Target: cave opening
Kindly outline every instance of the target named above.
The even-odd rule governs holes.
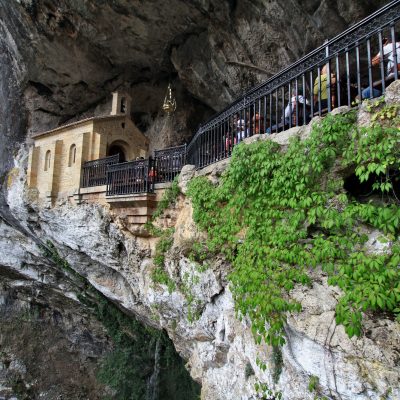
[[[347,193],[357,201],[361,203],[366,203],[370,201],[379,201],[385,203],[396,203],[400,204],[400,170],[394,169],[388,172],[387,176],[383,176],[371,175],[367,181],[360,182],[359,177],[354,173],[345,178],[343,186]],[[375,186],[384,182],[388,182],[392,184],[392,188],[385,192],[383,192]]]

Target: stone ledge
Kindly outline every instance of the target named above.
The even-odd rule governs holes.
[[[79,190],[79,194],[88,194],[106,192],[106,185],[101,185],[97,186],[88,187],[80,188]]]
[[[120,195],[106,196],[106,200],[110,205],[111,208],[116,207],[126,207],[139,206],[143,204],[147,204],[147,202],[152,202],[152,203],[156,201],[156,193],[136,193],[138,194]]]
[[[169,188],[172,186],[172,182],[165,182],[161,183],[158,183],[154,184],[154,190],[157,190]]]

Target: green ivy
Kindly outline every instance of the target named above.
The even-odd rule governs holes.
[[[309,377],[308,390],[311,393],[316,392],[319,386],[319,379],[317,376],[313,375],[312,375]]]
[[[163,235],[163,229],[156,227],[153,223],[156,219],[160,217],[169,206],[174,203],[179,195],[180,191],[178,184],[178,178],[176,177],[172,183],[171,186],[166,189],[162,197],[162,199],[158,202],[157,207],[155,211],[151,217],[151,219],[144,224],[144,228],[153,236],[157,237]]]
[[[399,171],[399,129],[395,123],[375,124],[367,128],[357,128],[355,112],[333,116],[329,115],[319,124],[314,124],[310,137],[303,141],[295,137],[291,139],[286,151],[282,151],[279,145],[269,140],[236,146],[230,164],[217,187],[203,176],[190,181],[188,193],[192,200],[195,220],[199,227],[208,233],[208,246],[212,252],[220,252],[232,263],[233,269],[229,276],[239,317],[246,315],[252,320],[252,330],[258,343],[263,339],[269,344],[280,345],[284,343],[283,330],[287,312],[298,312],[302,307],[288,295],[295,284],[311,285],[312,281],[310,271],[318,265],[329,277],[329,283],[340,287],[344,291],[336,309],[336,322],[342,324],[349,336],[360,335],[362,331],[362,313],[366,311],[388,311],[398,316],[400,309],[400,245],[398,240],[400,213],[399,203],[393,195],[392,171]],[[345,168],[353,169],[361,182],[373,177],[376,181],[375,190],[379,190],[383,201],[376,203],[360,203],[343,189],[343,180],[335,171]],[[379,229],[394,242],[387,254],[370,254],[365,247],[367,239],[362,224]]]
[[[161,236],[156,245],[154,260],[155,269],[152,272],[152,278],[154,282],[166,285],[168,287],[169,293],[172,293],[176,287],[175,283],[171,277],[170,277],[165,269],[165,253],[170,249],[173,244],[173,229],[168,229],[161,231]]]

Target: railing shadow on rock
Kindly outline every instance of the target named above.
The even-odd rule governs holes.
[[[385,87],[400,76],[400,43],[398,24],[400,17],[400,0],[395,0],[310,53],[272,77],[262,84],[250,90],[222,111],[200,126],[187,148],[187,162],[200,168],[231,156],[233,147],[238,144],[245,138],[258,134],[277,133],[295,126],[306,124],[315,116],[324,114],[339,106],[353,106],[358,99],[375,97],[385,92]],[[376,53],[385,54],[385,57],[373,57]]]
[[[118,164],[119,160],[119,154],[107,157],[100,159],[85,162],[82,167],[82,182],[81,187],[85,188],[103,185],[106,185],[107,181],[107,168],[111,165]]]
[[[152,160],[150,159],[143,160],[131,161],[108,166],[107,173],[107,183],[106,196],[125,195],[139,193],[150,193],[154,191],[154,178],[151,176]]]

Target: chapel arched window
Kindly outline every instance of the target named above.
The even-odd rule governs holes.
[[[48,150],[45,155],[45,158],[44,171],[46,171],[50,169],[51,161],[51,152],[52,151]]]
[[[77,145],[73,144],[70,146],[68,162],[68,166],[71,167],[74,163],[75,165],[76,157],[76,146]]]

